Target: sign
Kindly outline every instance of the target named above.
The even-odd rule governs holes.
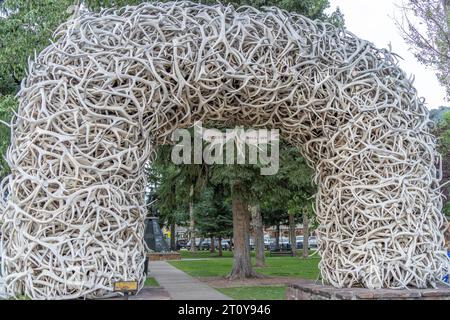
[[[138,290],[138,282],[136,281],[121,281],[119,282],[115,282],[114,285],[114,292],[131,293],[137,292]]]

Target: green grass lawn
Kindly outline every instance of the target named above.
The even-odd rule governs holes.
[[[194,277],[225,277],[231,270],[233,262],[232,252],[228,251],[224,251],[224,256],[218,258],[217,254],[211,255],[209,251],[200,251],[193,253],[186,251],[181,251],[182,258],[188,258],[193,260],[168,261],[170,264],[179,269]],[[282,276],[316,280],[319,274],[318,265],[321,257],[317,256],[306,259],[298,257],[271,257],[266,255],[266,267],[262,268],[253,268],[257,272],[269,276],[278,277]],[[286,285],[260,286],[247,286],[224,288],[218,288],[219,291],[233,299],[246,300],[285,300]],[[252,252],[252,262],[254,265],[254,252]],[[212,259],[205,259],[203,258],[214,258]]]
[[[187,259],[208,258],[228,258],[233,257],[232,251],[223,251],[223,256],[219,257],[217,250],[215,253],[211,254],[208,250],[192,252],[187,250],[180,250],[179,252],[181,256],[182,259]]]
[[[187,259],[208,258],[228,258],[233,257],[233,255],[232,251],[228,251],[223,250],[222,253],[222,257],[219,257],[217,249],[215,253],[210,253],[210,251],[206,250],[198,250],[200,251],[193,252],[186,250],[180,250],[179,252],[181,256],[182,259]],[[265,251],[265,256],[269,258],[270,254],[269,251]],[[297,256],[301,256],[303,251],[299,250],[297,252]],[[255,251],[251,251],[251,256],[254,257],[255,255]],[[310,250],[310,254],[314,253]]]
[[[248,287],[221,288],[217,289],[217,290],[230,297],[236,300],[285,300],[285,294],[286,286],[250,286]]]
[[[262,268],[255,268],[255,271],[262,274],[270,276],[285,276],[309,279],[316,279],[319,273],[318,266],[320,259],[319,257],[315,257],[307,259],[303,259],[298,257],[266,257],[266,267]],[[223,257],[225,258],[205,260],[169,261],[170,264],[194,277],[225,277],[231,270],[233,261],[232,257]]]
[[[147,277],[145,281],[145,286],[159,286],[159,284],[156,280],[155,278],[151,277]]]

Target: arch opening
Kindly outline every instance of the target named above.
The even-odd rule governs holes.
[[[273,8],[260,11],[250,7],[208,6],[187,2],[149,4],[83,15],[62,25],[55,33],[56,41],[42,52],[29,67],[29,74],[20,91],[20,106],[13,126],[11,146],[6,156],[12,172],[2,187],[9,190],[9,197],[2,204],[3,271],[7,293],[22,293],[34,298],[63,298],[109,296],[114,281],[136,279],[143,285],[144,253],[143,239],[145,210],[143,192],[146,182],[144,164],[153,154],[155,145],[167,142],[174,129],[191,127],[196,120],[279,129],[283,139],[302,148],[304,157],[315,167],[315,180],[319,187],[316,208],[319,223],[318,234],[321,275],[326,282],[338,287],[360,285],[371,288],[429,287],[440,280],[447,262],[442,231],[444,221],[439,183],[440,175],[434,137],[429,132],[428,113],[411,82],[397,64],[395,55],[332,25]]]

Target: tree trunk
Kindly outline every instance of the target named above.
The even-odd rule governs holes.
[[[309,245],[309,222],[308,215],[306,210],[304,210],[303,215],[303,258],[307,258],[309,257],[309,253],[308,249]]]
[[[218,238],[218,256],[221,257],[222,257],[222,238],[220,235]]]
[[[276,250],[280,250],[280,223],[277,223],[276,230],[276,235],[275,248]]]
[[[291,212],[289,212],[289,234],[292,254],[295,258],[297,253],[296,237],[295,228],[296,226],[295,221],[295,217],[293,213]]]
[[[204,241],[204,238],[201,236],[200,235],[199,242],[199,247],[196,249],[203,250],[203,245],[202,245]]]
[[[195,228],[194,209],[194,186],[193,183],[190,187],[189,200],[189,207],[190,227],[190,236],[191,242],[190,251],[194,252],[198,249],[196,248],[195,233]]]
[[[214,241],[215,241],[214,237],[211,237],[210,241],[211,239],[210,252],[211,254],[215,252],[215,245]]]
[[[259,276],[252,270],[250,255],[249,237],[250,225],[250,214],[246,203],[242,198],[241,187],[239,181],[235,181],[232,188],[232,203],[233,225],[234,258],[232,272],[228,275],[228,279],[232,280],[239,279],[253,278]]]
[[[264,236],[263,225],[262,221],[262,217],[259,203],[252,207],[252,219],[253,225],[255,232],[255,241],[256,263],[256,267],[265,267],[265,257]]]
[[[170,234],[171,232],[170,239],[170,244],[172,252],[177,250],[176,243],[176,226],[174,222],[173,222],[170,227]]]

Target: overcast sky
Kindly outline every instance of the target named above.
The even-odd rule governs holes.
[[[345,23],[348,30],[359,37],[374,43],[378,48],[387,48],[390,42],[392,46],[392,51],[400,55],[405,60],[400,60],[400,65],[406,73],[415,75],[415,81],[414,83],[419,95],[426,98],[427,107],[432,109],[444,105],[450,105],[450,103],[445,101],[445,89],[439,85],[435,72],[430,68],[424,66],[418,62],[401,36],[399,31],[392,17],[401,18],[401,11],[396,5],[402,4],[402,0],[330,0],[331,8],[332,12],[338,6],[343,13],[345,18]]]

